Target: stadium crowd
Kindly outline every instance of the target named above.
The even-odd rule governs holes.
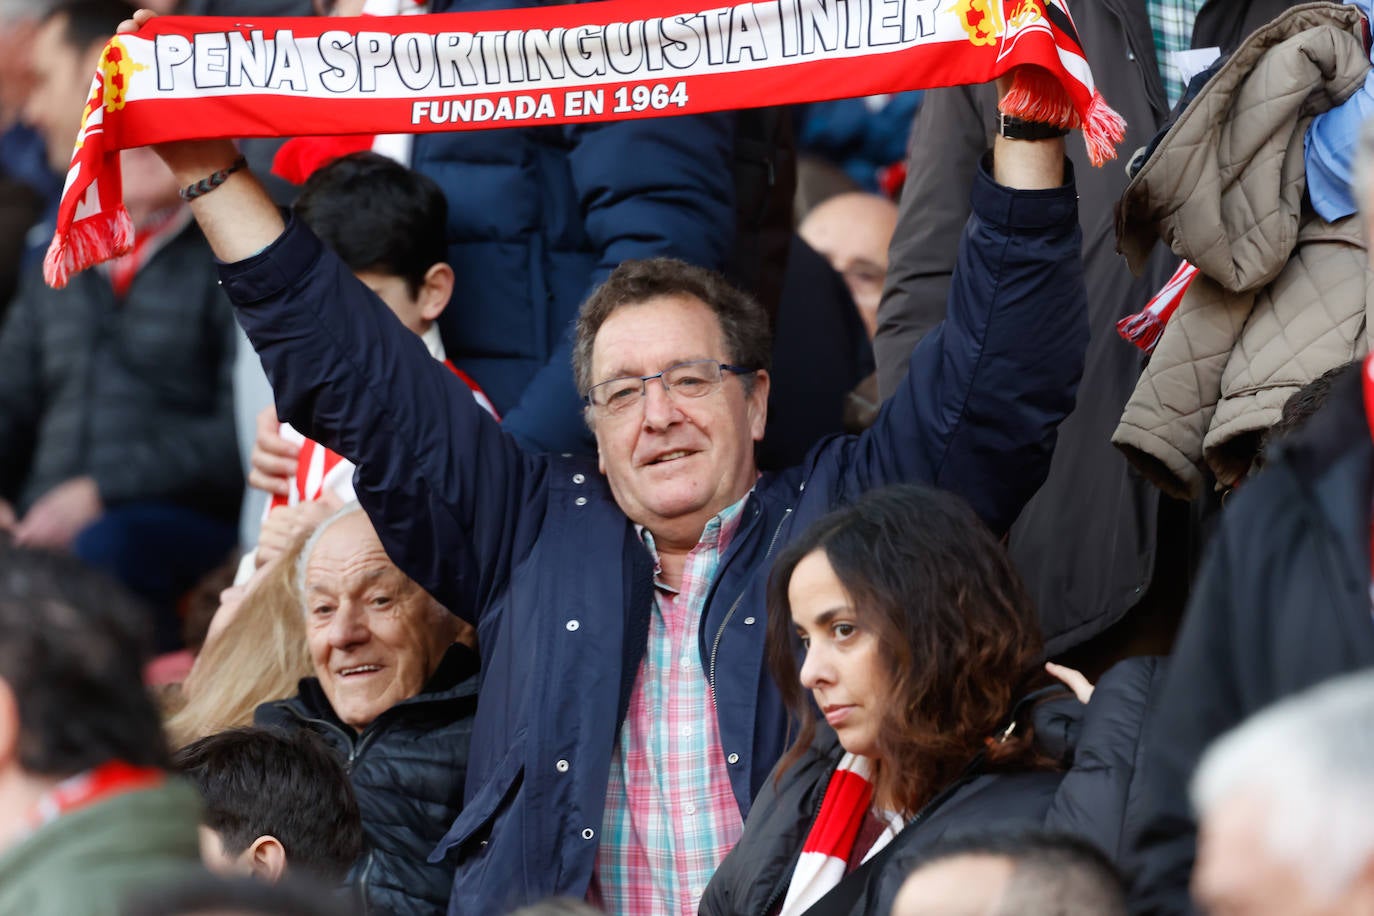
[[[1096,169],[1068,130],[997,114],[1012,81],[747,111],[479,131],[175,141],[120,154],[133,250],[50,289],[40,270],[92,79],[107,42],[160,16],[399,16],[546,4],[538,0],[145,0],[0,0],[0,916],[211,913],[823,916],[1353,915],[1374,913],[1374,361],[1370,361],[1374,134],[1369,5],[1279,0],[1075,0],[1072,18],[1105,98],[1127,116],[1122,161]]]

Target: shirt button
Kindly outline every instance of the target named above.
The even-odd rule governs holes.
[[[566,622],[565,627],[568,632],[576,632],[580,627],[580,621],[573,619]]]
[[[696,809],[695,805],[688,803],[690,804],[685,805],[684,810],[687,815],[693,815],[696,813]]]
[[[693,662],[690,656],[684,656],[679,660],[680,667],[684,669],[688,669],[692,666]]]
[[[684,737],[690,737],[692,733],[692,730],[690,726],[685,725],[681,727],[681,735]]]
[[[727,760],[728,764],[733,765],[737,764],[740,758],[737,753],[732,753],[728,755]]]
[[[574,502],[577,506],[581,507],[586,505],[587,501],[586,497],[577,497]]]
[[[756,618],[751,616],[747,617],[743,621],[745,625],[752,625],[756,622]]]
[[[561,759],[556,762],[556,770],[560,773],[566,773],[569,769],[569,762],[565,759]]]
[[[586,828],[582,831],[581,835],[584,840],[592,840],[595,836],[595,831],[590,828]]]
[[[585,476],[581,473],[575,473],[572,478],[573,483],[580,485],[585,482]]]

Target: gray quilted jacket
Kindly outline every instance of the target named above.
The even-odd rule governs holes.
[[[1364,230],[1358,216],[1327,224],[1306,203],[1302,137],[1312,116],[1342,102],[1361,85],[1370,66],[1363,47],[1360,11],[1351,6],[1315,2],[1293,8],[1246,39],[1174,125],[1122,196],[1117,225],[1120,249],[1137,270],[1158,238],[1200,270],[1167,326],[1124,411],[1112,440],[1143,474],[1175,498],[1195,498],[1202,492],[1205,464],[1223,485],[1235,484],[1249,470],[1261,433],[1276,421],[1288,396],[1323,372],[1363,355],[1368,349],[1368,312],[1374,304],[1374,288],[1367,274]]]
[[[242,484],[233,419],[231,377],[234,344],[233,313],[219,288],[213,256],[198,229],[191,223],[152,255],[133,280],[126,297],[119,301],[102,268],[78,273],[64,290],[52,290],[31,272],[0,326],[0,496],[24,511],[52,487],[76,476],[92,475],[106,505],[146,500],[171,502],[231,520],[236,516]]]

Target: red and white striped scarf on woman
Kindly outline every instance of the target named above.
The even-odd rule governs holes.
[[[808,835],[785,897],[780,916],[796,916],[803,913],[838,885],[847,873],[849,861],[853,858],[855,841],[870,810],[874,789],[872,781],[873,760],[846,752],[827,786],[819,814]],[[887,815],[888,825],[862,857],[865,861],[889,844],[903,826],[902,820],[894,815]]]

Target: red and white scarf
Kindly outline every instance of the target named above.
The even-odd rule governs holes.
[[[1199,269],[1187,261],[1181,261],[1179,267],[1167,282],[1149,301],[1142,311],[1123,318],[1117,324],[1118,335],[1147,353],[1151,353],[1157,344],[1168,322],[1177,310],[1185,293]]]
[[[45,265],[46,282],[61,287],[72,273],[127,250],[133,235],[121,197],[117,150],[194,138],[412,133],[621,120],[777,105],[985,82],[1019,67],[1002,108],[1009,114],[1082,129],[1094,163],[1112,158],[1125,126],[1097,92],[1065,0],[735,0],[719,6],[695,0],[609,0],[605,2],[420,16],[270,19],[162,17],[107,44],[92,85]]]
[[[166,774],[157,768],[137,767],[119,760],[113,760],[64,780],[42,795],[27,814],[20,837],[26,837],[62,816],[124,794],[158,787],[165,782]]]
[[[795,916],[804,912],[837,886],[846,875],[856,838],[870,810],[874,789],[872,781],[873,762],[868,758],[846,752],[828,784],[818,816],[807,837],[783,902],[780,916]],[[887,826],[863,857],[865,861],[886,846],[900,831],[903,822],[898,818],[889,816]]]

